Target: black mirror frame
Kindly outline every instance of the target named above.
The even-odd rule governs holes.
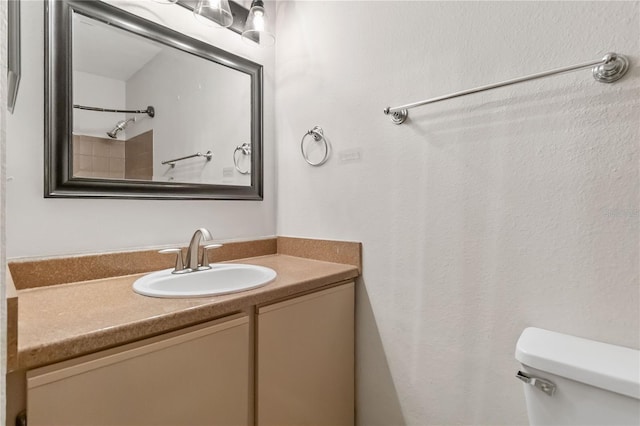
[[[72,0],[48,0],[45,4],[45,129],[44,198],[107,198],[259,200],[263,200],[263,113],[262,108],[263,66],[132,14],[100,1]],[[72,15],[73,11],[144,37],[250,75],[251,79],[251,136],[252,152],[251,185],[247,186],[114,180],[82,178],[74,178],[72,168],[72,99]]]
[[[21,73],[20,30],[20,4],[19,0],[9,0],[7,4],[7,83],[7,110],[13,114],[17,98]]]

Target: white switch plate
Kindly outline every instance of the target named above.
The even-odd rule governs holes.
[[[347,149],[338,152],[338,157],[340,165],[341,164],[360,162],[362,159],[362,151],[360,147],[355,148]]]

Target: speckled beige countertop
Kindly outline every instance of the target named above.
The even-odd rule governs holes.
[[[18,323],[18,353],[17,368],[22,369],[33,368],[159,334],[243,310],[253,306],[266,303],[357,277],[360,270],[355,266],[281,254],[273,254],[263,256],[234,260],[233,263],[247,263],[269,267],[277,271],[278,276],[275,281],[257,289],[233,294],[201,298],[169,299],[146,297],[133,292],[132,284],[141,274],[19,290]]]

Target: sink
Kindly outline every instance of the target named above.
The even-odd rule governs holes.
[[[240,264],[212,264],[211,269],[180,274],[172,274],[173,269],[162,270],[145,275],[134,282],[133,290],[137,293],[147,296],[166,298],[178,298],[201,297],[226,294],[244,291],[264,286],[275,279],[278,274],[272,269],[256,265]]]

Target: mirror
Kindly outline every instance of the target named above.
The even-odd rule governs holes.
[[[48,2],[46,53],[46,126],[45,197],[60,197],[220,199],[262,199],[262,66],[104,3],[72,0],[52,1]]]

